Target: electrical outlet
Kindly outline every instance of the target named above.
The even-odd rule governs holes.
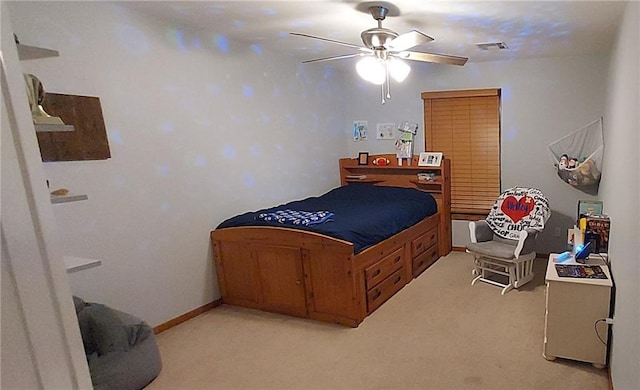
[[[554,230],[554,236],[559,237],[561,235],[561,231],[560,227],[555,227]]]

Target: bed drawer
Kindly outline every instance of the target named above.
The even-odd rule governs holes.
[[[417,238],[412,241],[411,249],[412,251],[412,258],[416,258],[416,257],[429,249],[433,245],[437,244],[438,236],[437,229],[433,228]]]
[[[380,283],[375,287],[367,292],[367,302],[368,312],[371,312],[375,310],[398,291],[407,283],[404,268],[403,266]]]
[[[438,249],[438,245],[433,245],[418,256],[412,259],[412,274],[414,278],[421,274],[421,273],[437,260],[439,256]]]
[[[398,249],[373,265],[365,269],[365,276],[367,289],[370,289],[378,284],[404,264],[404,248],[398,248]]]

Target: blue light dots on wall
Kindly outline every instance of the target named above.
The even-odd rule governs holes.
[[[136,52],[141,54],[147,52],[149,49],[149,43],[146,36],[140,29],[130,26],[131,25],[118,24],[115,28],[115,35],[122,46],[133,52]]]
[[[263,11],[264,14],[268,16],[273,16],[277,14],[276,10],[272,8],[264,8]]]
[[[195,161],[195,165],[199,167],[203,167],[206,166],[207,161],[206,157],[202,156],[197,156]]]
[[[216,45],[220,51],[224,53],[228,53],[229,49],[229,42],[227,37],[223,35],[217,35],[214,39]]]
[[[164,132],[166,133],[170,133],[174,131],[174,129],[172,123],[169,122],[165,122],[161,127]]]
[[[509,101],[512,99],[513,95],[513,91],[511,87],[509,86],[505,86],[501,87],[501,100],[504,101]]]
[[[251,175],[246,175],[244,179],[244,185],[249,188],[254,186],[255,184],[255,178]]]
[[[109,139],[110,143],[119,144],[123,144],[123,138],[121,132],[118,130],[111,130],[109,133]]]
[[[174,28],[170,28],[165,34],[165,36],[167,40],[181,51],[186,51],[187,49],[184,40],[183,32],[180,30]]]
[[[166,176],[169,174],[170,170],[169,166],[163,165],[165,166],[160,166],[158,169],[158,176]]]
[[[236,149],[232,146],[230,145],[226,145],[223,150],[223,155],[225,159],[236,159],[237,155]]]
[[[251,47],[253,51],[257,54],[261,55],[263,54],[263,50],[261,46],[262,45],[254,44]]]
[[[253,87],[252,87],[249,85],[244,85],[243,88],[243,95],[246,97],[253,97],[254,92]]]

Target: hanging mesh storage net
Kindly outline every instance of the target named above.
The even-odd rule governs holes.
[[[556,168],[558,176],[564,181],[574,187],[586,193],[594,195],[597,194],[602,171],[603,151],[604,145],[603,141],[602,122],[602,118],[599,119],[584,127],[548,145],[548,150]]]

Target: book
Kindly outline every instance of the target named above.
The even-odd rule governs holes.
[[[585,216],[592,215],[601,215],[603,212],[603,202],[595,200],[578,200],[578,219],[579,219]]]
[[[584,243],[591,242],[591,251],[595,253],[608,252],[608,246],[610,226],[610,221],[608,217],[603,215],[593,215],[585,217]]]
[[[571,265],[555,264],[556,271],[559,277],[585,278],[594,279],[608,279],[608,278],[600,266],[596,265]]]

